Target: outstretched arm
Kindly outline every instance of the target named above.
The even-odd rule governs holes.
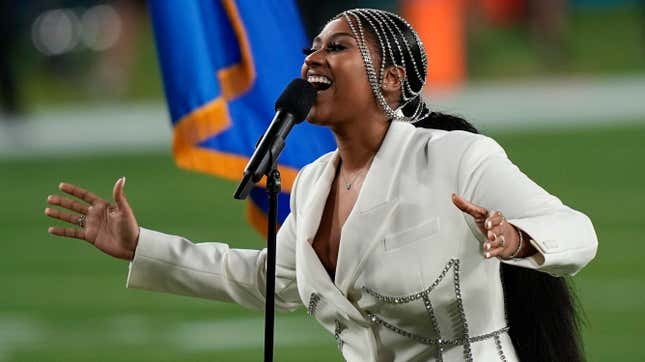
[[[575,274],[594,257],[597,247],[597,238],[592,224],[587,216],[566,206],[556,197],[550,194],[530,179],[511,162],[502,148],[493,139],[479,136],[468,148],[460,160],[458,193],[473,204],[481,206],[489,210],[499,210],[513,227],[524,232],[524,241],[531,244],[537,252],[527,257],[504,260],[505,263],[540,270],[556,276]],[[483,236],[488,237],[491,250],[501,242],[493,243],[487,229]],[[471,217],[465,215],[474,232],[478,228]],[[510,243],[514,242],[514,235],[504,235]],[[509,250],[504,250],[501,256],[506,257]],[[501,222],[501,217],[490,222]],[[491,254],[497,253],[496,249]]]
[[[110,203],[87,190],[71,184],[61,183],[59,189],[72,197],[49,195],[48,204],[60,208],[45,208],[45,215],[69,223],[67,227],[49,227],[48,232],[57,236],[76,238],[87,241],[103,252],[114,257],[131,261],[127,284],[128,287],[234,302],[250,308],[261,308],[264,304],[266,264],[266,250],[254,250],[234,249],[223,243],[193,243],[185,238],[140,228],[123,191],[126,178],[120,178],[115,184],[113,191],[114,201]],[[281,309],[293,309],[301,305],[295,281],[295,216],[290,214],[278,234],[278,255],[276,277],[276,306]],[[292,197],[292,209],[295,204]]]

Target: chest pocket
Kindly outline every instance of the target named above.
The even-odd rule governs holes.
[[[384,248],[386,252],[390,251],[394,251],[406,246],[420,242],[438,233],[439,229],[439,218],[435,217],[407,229],[390,234],[385,236],[384,241]]]

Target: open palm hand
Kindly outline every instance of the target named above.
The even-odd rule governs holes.
[[[61,208],[45,208],[45,214],[50,217],[64,221],[78,227],[63,227],[53,226],[48,229],[49,233],[58,236],[69,237],[84,240],[92,244],[97,248],[107,254],[120,259],[132,260],[138,239],[139,229],[136,219],[124,193],[125,177],[116,180],[113,190],[114,203],[110,203],[91,192],[72,184],[61,183],[58,188],[65,193],[75,197],[75,199],[57,195],[50,195],[47,199],[47,203]]]

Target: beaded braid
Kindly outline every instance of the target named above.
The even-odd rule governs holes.
[[[400,58],[404,69],[408,70],[405,60],[405,54],[401,48],[401,46],[392,28],[396,29],[402,40],[405,44],[405,48],[410,59],[413,65],[413,68],[417,76],[417,79],[421,80],[421,87],[419,87],[419,91],[414,91],[409,81],[402,81],[402,103],[400,107],[402,109],[410,103],[416,102],[413,114],[406,119],[411,122],[416,122],[430,114],[429,110],[421,98],[420,91],[422,89],[425,82],[425,69],[423,69],[424,75],[422,76],[418,68],[418,66],[411,48],[405,36],[399,27],[391,17],[388,17],[377,11],[376,16],[380,18],[387,28],[393,38],[399,52]],[[420,45],[420,54],[424,53],[423,49]],[[412,28],[408,27],[410,31],[415,34]],[[394,59],[393,54],[390,58]],[[380,23],[381,28],[384,27]],[[389,26],[391,22],[392,27]]]
[[[364,62],[371,89],[379,105],[389,119],[415,122],[427,116],[430,112],[422,98],[421,93],[426,81],[427,58],[423,44],[419,36],[409,23],[396,14],[381,10],[360,8],[348,10],[338,15],[332,19],[344,18],[357,41],[358,47]],[[382,92],[381,87],[385,74],[384,70],[387,65],[402,66],[406,71],[405,76],[398,74],[402,85],[400,106],[396,111],[388,104]],[[378,76],[373,63],[366,40],[364,26],[376,37],[382,57]],[[400,25],[405,26],[407,31],[414,36],[415,43],[410,45]],[[402,111],[410,103],[414,110],[410,116],[405,116]],[[413,50],[414,45],[419,48],[421,68],[415,58]],[[410,82],[412,76],[416,76],[416,84],[420,85],[416,91]],[[409,64],[406,60],[406,55],[409,59]]]
[[[422,84],[425,84],[426,75],[425,66],[422,75],[418,68],[417,61],[416,63],[414,55],[412,52],[411,45],[407,42],[406,38],[401,30],[393,20],[389,17],[383,16],[380,14],[383,20],[388,28],[393,33],[389,27],[389,23],[391,23],[398,33],[405,44],[405,48],[412,62],[414,70],[418,79],[423,80]],[[419,94],[419,91],[416,92],[410,88],[409,82],[405,82],[408,87],[411,96],[408,98],[412,98]],[[403,60],[403,65],[406,69],[404,60],[405,58],[399,44],[398,40],[394,37],[396,43]],[[425,51],[420,45],[420,51],[423,56],[425,53]],[[415,32],[412,33],[416,36]]]
[[[394,59],[394,55],[391,48],[390,43],[387,37],[386,37],[382,28],[382,24],[378,23],[383,33],[379,32],[377,28],[369,17],[364,17],[364,18],[372,29],[378,40],[381,50],[381,54],[384,56],[381,56],[381,67],[379,70],[379,84],[382,84],[384,77],[385,73],[383,70],[385,69],[387,56],[386,55],[386,48],[389,53],[391,58]],[[382,40],[385,39],[385,41]],[[386,43],[387,47],[385,45]]]
[[[366,44],[365,37],[359,15],[350,10],[344,13],[343,14],[352,32],[357,39],[358,46],[364,61],[370,86],[379,104],[389,119],[398,119],[399,115],[390,107],[380,89],[380,83],[377,79],[376,72],[373,65],[369,51]],[[351,18],[351,17],[355,17],[357,26],[355,26]]]
[[[393,64],[397,64],[394,60],[395,56],[392,50],[392,47],[386,34],[385,33],[384,24],[390,34],[394,34],[387,22],[379,22],[377,18],[376,21],[380,28],[383,33],[383,37],[386,42],[388,51]],[[401,96],[404,103],[408,101],[411,97],[406,95],[406,89],[409,93],[413,94],[414,92],[411,88],[408,82],[399,74],[399,78],[403,87]],[[397,47],[400,61],[404,69],[407,69],[404,55],[400,45],[396,37],[392,37]],[[382,50],[382,62],[380,82],[382,83],[385,73],[383,70],[385,67],[385,63],[386,55],[384,50]],[[368,17],[367,19],[370,25],[373,29],[377,29],[372,22]],[[381,45],[382,49],[384,47]]]

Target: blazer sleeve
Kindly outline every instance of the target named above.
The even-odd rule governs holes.
[[[150,290],[237,303],[248,308],[260,309],[265,307],[267,249],[251,250],[230,248],[227,244],[215,242],[194,243],[184,238],[141,228],[139,239],[134,258],[130,264],[126,287]],[[295,268],[295,242],[297,225],[295,207],[295,180],[290,202],[292,211],[279,230],[277,237],[276,270],[276,292],[275,305],[279,310],[293,310],[302,304],[297,290]]]
[[[465,198],[490,210],[500,210],[511,224],[524,231],[532,238],[531,243],[539,252],[531,257],[501,261],[510,264],[543,271],[555,276],[573,275],[593,259],[597,250],[597,237],[590,219],[584,214],[565,205],[556,197],[550,194],[530,179],[511,162],[502,148],[493,139],[478,135],[463,154],[458,171],[459,189]],[[482,241],[484,236],[476,227],[472,218],[465,215],[471,228]]]

